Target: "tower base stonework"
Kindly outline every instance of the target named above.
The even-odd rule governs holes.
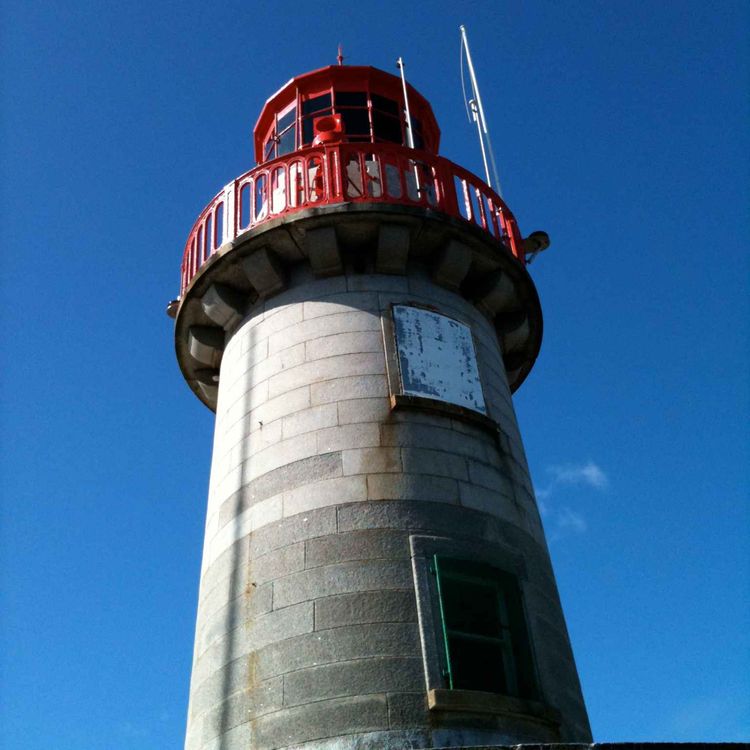
[[[578,739],[590,736],[573,660],[512,406],[496,334],[486,317],[462,297],[435,284],[417,264],[404,276],[353,273],[317,280],[305,265],[290,269],[288,290],[255,304],[228,340],[222,359],[192,686],[187,748],[374,747],[421,747]],[[437,554],[474,558],[518,577],[523,594],[537,683],[533,700],[446,688],[429,561]],[[488,409],[501,429],[434,408],[393,409],[382,320],[394,304],[420,305],[471,325]]]

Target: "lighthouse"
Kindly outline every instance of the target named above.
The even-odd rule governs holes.
[[[339,64],[297,76],[266,100],[253,131],[256,166],[227,184],[206,206],[190,231],[182,260],[179,298],[170,304],[178,363],[193,394],[216,414],[185,747],[190,750],[425,748],[592,741],[588,720],[511,397],[532,369],[542,338],[542,312],[526,257],[547,240],[543,232],[524,238],[510,209],[485,181],[439,154],[440,130],[429,102],[400,78],[374,68]]]

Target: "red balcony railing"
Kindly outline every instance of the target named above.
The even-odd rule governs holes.
[[[521,237],[514,216],[499,196],[479,178],[457,165],[441,157],[391,144],[342,143],[333,145],[309,148],[289,154],[252,169],[225,186],[202,212],[192,228],[184,251],[181,272],[181,296],[202,266],[220,246],[248,230],[272,219],[291,214],[306,208],[348,202],[384,203],[420,206],[433,209],[474,224],[507,246],[520,263],[525,263]]]

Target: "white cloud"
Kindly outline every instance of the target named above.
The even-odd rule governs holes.
[[[582,534],[586,532],[588,527],[585,517],[568,506],[558,506],[550,499],[561,486],[568,485],[586,486],[599,491],[605,491],[609,485],[609,480],[603,469],[590,459],[587,463],[549,466],[546,471],[552,477],[546,487],[534,487],[540,513],[543,517],[550,536],[551,541],[570,534]]]
[[[546,488],[541,488],[534,486],[534,492],[540,507],[540,511],[543,515],[545,511],[541,509],[544,504],[542,501],[551,495],[552,487],[550,486]]]
[[[609,486],[609,481],[607,475],[597,464],[592,461],[588,461],[587,463],[578,465],[572,464],[548,467],[547,472],[553,475],[552,484],[582,484],[587,485],[593,488],[603,490]]]
[[[584,533],[587,529],[587,523],[583,516],[577,513],[568,507],[564,507],[556,513],[556,524],[559,531],[571,531],[575,533]]]

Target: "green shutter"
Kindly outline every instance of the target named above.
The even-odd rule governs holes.
[[[444,671],[444,676],[448,679],[448,688],[453,689],[453,677],[451,665],[450,647],[441,584],[441,574],[440,559],[438,555],[435,555],[433,561],[434,571],[436,576],[439,605],[446,663],[447,667]]]

